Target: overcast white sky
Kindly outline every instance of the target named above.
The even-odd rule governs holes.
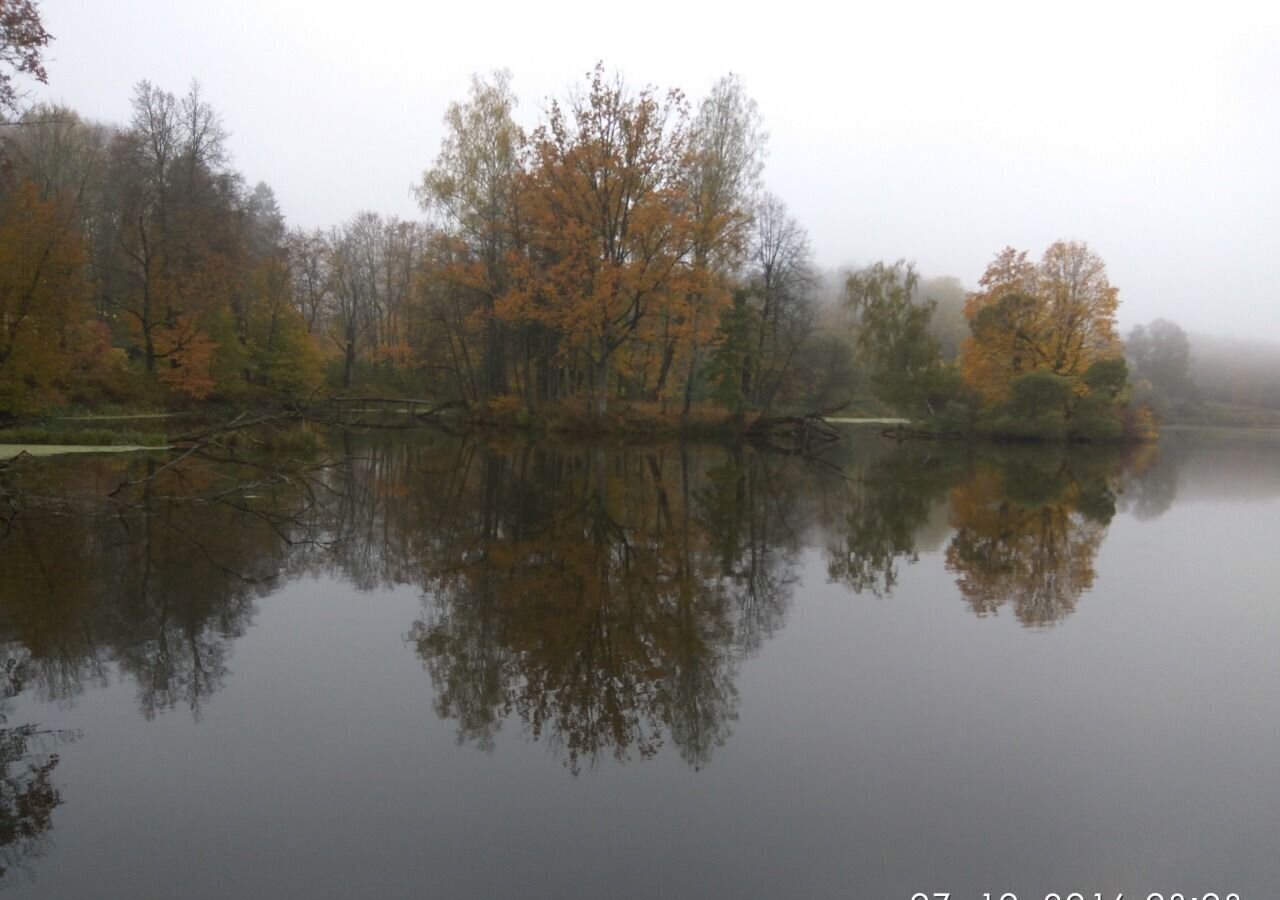
[[[723,72],[737,72],[758,102],[770,136],[766,180],[808,230],[820,265],[907,257],[926,275],[953,274],[971,286],[995,252],[1008,244],[1038,253],[1059,236],[1085,240],[1104,258],[1121,295],[1121,326],[1166,315],[1192,330],[1280,339],[1280,3],[1020,3],[706,4],[687,0],[443,3],[331,0],[42,0],[45,25],[54,34],[48,86],[35,92],[101,120],[126,122],[134,83],[143,78],[178,94],[196,77],[230,129],[235,163],[250,182],[268,181],[292,224],[331,225],[362,209],[415,217],[410,187],[437,153],[447,102],[465,97],[470,73],[504,67],[512,70],[525,125],[533,125],[548,95],[561,95],[599,59],[632,82],[681,87],[696,100]]]

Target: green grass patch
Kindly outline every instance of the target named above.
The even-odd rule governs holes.
[[[13,459],[24,454],[33,457],[47,457],[71,454],[87,454],[150,452],[162,451],[167,448],[123,445],[97,446],[14,444],[0,444],[0,461]]]
[[[167,442],[164,433],[126,430],[91,428],[61,429],[39,426],[27,426],[0,430],[0,444],[29,445],[94,446],[127,446],[164,447]]]

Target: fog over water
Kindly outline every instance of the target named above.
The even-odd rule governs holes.
[[[741,7],[656,2],[637,8],[581,2],[424,5],[375,0],[355,6],[327,1],[204,5],[143,0],[47,0],[41,7],[54,41],[47,87],[33,93],[107,121],[127,122],[132,86],[143,77],[176,92],[196,77],[232,132],[235,163],[251,179],[271,183],[292,224],[327,227],[364,208],[404,216],[419,215],[409,188],[437,153],[446,104],[465,95],[470,73],[505,67],[513,72],[524,124],[534,124],[548,96],[561,96],[599,59],[623,72],[631,83],[680,87],[696,100],[721,73],[738,72],[759,106],[771,136],[766,180],[810,231],[818,263],[829,266],[908,257],[927,275],[955,274],[971,287],[994,253],[1007,244],[1038,253],[1056,238],[1086,239],[1105,260],[1122,296],[1121,327],[1168,316],[1193,331],[1280,339],[1274,248],[1280,229],[1280,7],[1232,2],[1205,9],[1087,4],[1030,10],[1024,3],[831,9],[806,2],[744,14]]]

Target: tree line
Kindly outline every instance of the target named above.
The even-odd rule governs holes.
[[[743,391],[762,405],[781,395],[798,346],[813,332],[812,271],[806,235],[779,201],[759,189],[765,138],[755,106],[735,77],[723,78],[695,108],[678,92],[634,91],[597,67],[582,88],[552,105],[545,121],[528,134],[512,120],[515,101],[507,74],[475,79],[468,100],[449,107],[441,150],[416,189],[427,219],[416,223],[365,211],[330,229],[289,228],[268,185],[251,186],[229,163],[226,128],[196,84],[180,97],[144,81],[135,88],[131,121],[124,128],[88,122],[67,108],[36,106],[4,135],[5,174],[0,206],[0,407],[11,414],[35,412],[55,402],[177,398],[242,400],[257,394],[304,394],[325,382],[347,389],[362,381],[451,394],[471,405],[512,397],[529,406],[578,398],[600,413],[615,396],[689,408],[698,379],[715,352],[723,312],[736,302],[743,337],[753,349],[737,373]]]
[[[767,138],[757,106],[735,75],[722,77],[696,102],[677,90],[634,88],[599,64],[528,131],[515,120],[517,101],[508,72],[474,77],[467,98],[448,106],[440,149],[416,186],[421,222],[363,212],[329,229],[290,228],[268,185],[253,186],[230,164],[226,126],[195,83],[180,97],[144,81],[136,86],[127,126],[88,122],[69,109],[37,105],[4,133],[0,220],[0,413],[33,414],[60,403],[271,402],[369,386],[382,393],[455,399],[476,412],[527,415],[568,407],[598,418],[620,407],[685,418],[697,403],[738,419],[775,410],[837,408],[856,398],[952,430],[985,430],[1024,436],[1113,437],[1147,427],[1129,402],[1123,349],[1114,329],[1118,297],[1101,260],[1080,242],[1058,241],[1037,264],[1013,249],[1000,252],[973,294],[948,278],[923,282],[908,262],[878,263],[845,275],[833,299],[814,264],[807,233],[762,181]]]

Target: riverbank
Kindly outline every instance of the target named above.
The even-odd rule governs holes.
[[[76,445],[54,444],[0,444],[0,461],[13,459],[21,456],[44,457],[75,454],[88,454],[148,452],[165,451],[167,447],[136,445]]]
[[[166,435],[160,432],[129,429],[87,428],[68,428],[64,426],[30,425],[0,430],[0,445],[59,446],[85,447],[124,446],[162,447],[167,443]]]
[[[313,402],[304,408],[240,407],[212,404],[176,409],[110,407],[53,411],[0,429],[0,441],[9,456],[37,447],[99,447],[117,452],[127,448],[162,448],[195,433],[244,432],[244,436],[225,440],[273,448],[304,449],[315,444],[314,435],[294,434],[304,423],[370,430],[439,427],[448,431],[505,432],[588,437],[615,436],[623,439],[668,438],[727,440],[756,440],[764,421],[787,421],[785,417],[763,420],[759,413],[735,413],[712,403],[693,404],[687,414],[656,402],[615,400],[603,414],[593,413],[584,402],[567,401],[529,410],[513,398],[501,398],[467,408],[453,402],[395,397],[338,397]],[[1032,427],[1040,422],[1020,422],[1021,428],[1001,428],[1009,421],[956,423],[942,420],[922,422],[884,414],[883,410],[860,406],[821,418],[835,428],[877,428],[889,438],[1037,444],[1135,444],[1157,439],[1158,432],[1125,429],[1106,434],[1086,434],[1062,427],[1042,432]],[[1161,427],[1170,431],[1214,430],[1220,433],[1280,439],[1280,416],[1265,410],[1237,411],[1228,422],[1205,422],[1176,419]],[[85,451],[47,449],[38,454]],[[265,422],[267,427],[245,427],[252,422]]]

